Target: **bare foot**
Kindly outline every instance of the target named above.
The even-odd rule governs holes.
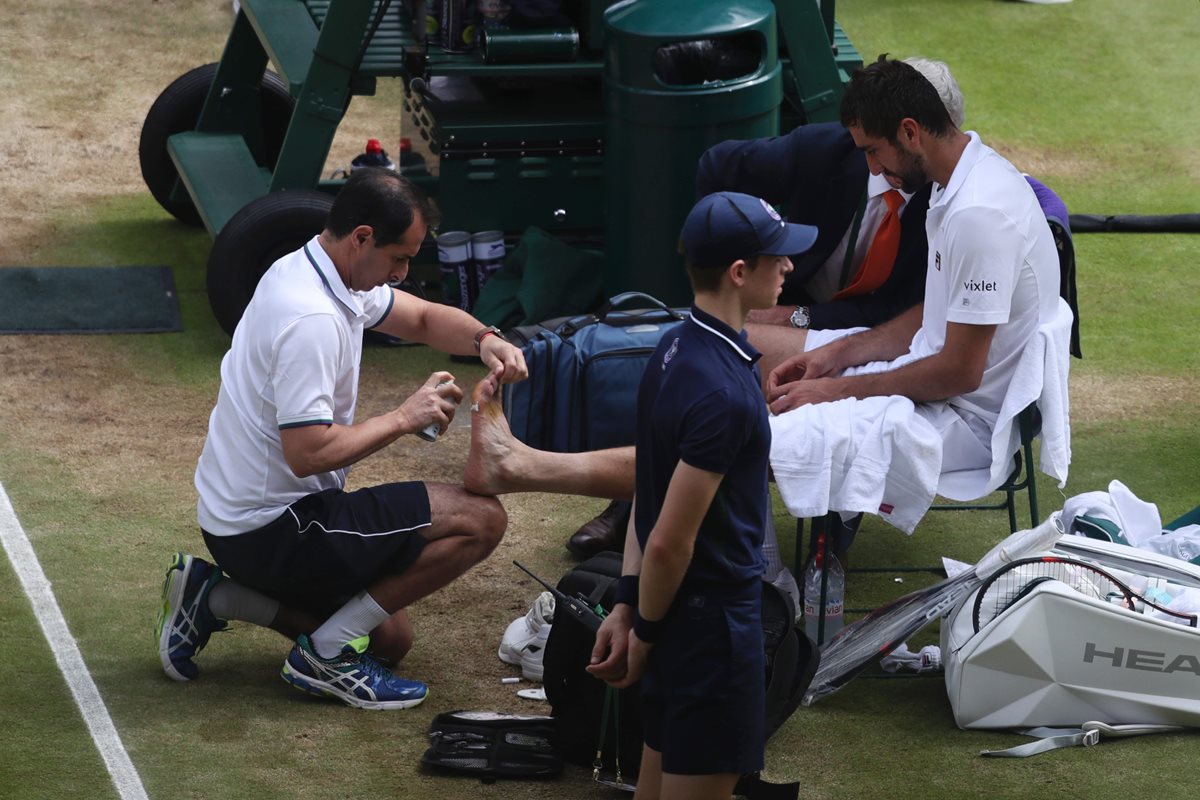
[[[504,415],[494,381],[490,376],[477,384],[472,393],[472,422],[471,445],[464,474],[464,487],[474,494],[492,496],[515,490],[514,479],[520,475],[520,463],[528,448],[514,437]]]

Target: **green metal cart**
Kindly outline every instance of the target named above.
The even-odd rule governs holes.
[[[444,230],[501,230],[514,239],[533,224],[565,239],[601,246],[609,256],[609,288],[647,290],[675,303],[682,285],[664,279],[663,251],[671,247],[693,192],[690,176],[702,149],[725,138],[783,133],[801,123],[836,119],[843,83],[862,61],[833,18],[835,0],[563,0],[562,11],[571,24],[552,35],[534,30],[484,33],[481,47],[450,53],[424,40],[425,0],[242,0],[220,62],[195,68],[170,84],[149,109],[138,148],[144,177],[155,199],[181,222],[205,226],[214,238],[206,276],[210,303],[221,326],[231,333],[265,268],[319,231],[340,181],[321,177],[338,125],[355,95],[373,95],[380,77],[403,80],[404,108],[437,161],[434,171],[409,176],[437,200]],[[729,49],[740,49],[747,68],[738,75],[715,63]],[[638,213],[638,235],[626,234],[630,213]],[[673,51],[692,72],[669,66]]]

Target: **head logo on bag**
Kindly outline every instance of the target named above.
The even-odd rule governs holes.
[[[1200,567],[1158,554],[1110,542],[1077,536],[1061,539],[1048,561],[1091,564],[1120,583],[1115,587],[1097,581],[1090,568],[1076,566],[1053,577],[1031,570],[1027,558],[1011,565],[1023,584],[1000,593],[986,583],[956,607],[942,624],[941,642],[948,695],[957,725],[969,729],[1023,729],[1045,727],[1077,727],[1092,721],[1115,725],[1167,725],[1200,727],[1200,698],[1195,682],[1200,673],[1200,636],[1195,615],[1168,608],[1170,598],[1200,587]]]

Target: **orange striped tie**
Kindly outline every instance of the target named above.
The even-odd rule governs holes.
[[[898,252],[901,234],[901,223],[899,211],[904,199],[898,190],[892,189],[885,192],[882,197],[887,206],[886,211],[856,275],[849,285],[835,294],[834,300],[867,294],[881,287],[890,275]]]

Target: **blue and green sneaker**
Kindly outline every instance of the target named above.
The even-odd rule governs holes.
[[[213,632],[223,630],[227,627],[226,621],[218,619],[209,610],[207,599],[209,592],[222,576],[219,568],[201,559],[182,553],[175,553],[167,570],[162,589],[162,600],[157,619],[156,634],[159,641],[160,660],[167,675],[176,681],[187,681],[197,677],[198,671],[193,659],[205,646]]]
[[[361,708],[379,710],[403,709],[415,706],[422,702],[429,693],[424,683],[399,678],[366,651],[369,639],[363,636],[345,645],[339,655],[330,659],[321,658],[315,651],[308,636],[301,634],[280,671],[283,679],[298,689],[317,695],[336,698],[349,705]]]

